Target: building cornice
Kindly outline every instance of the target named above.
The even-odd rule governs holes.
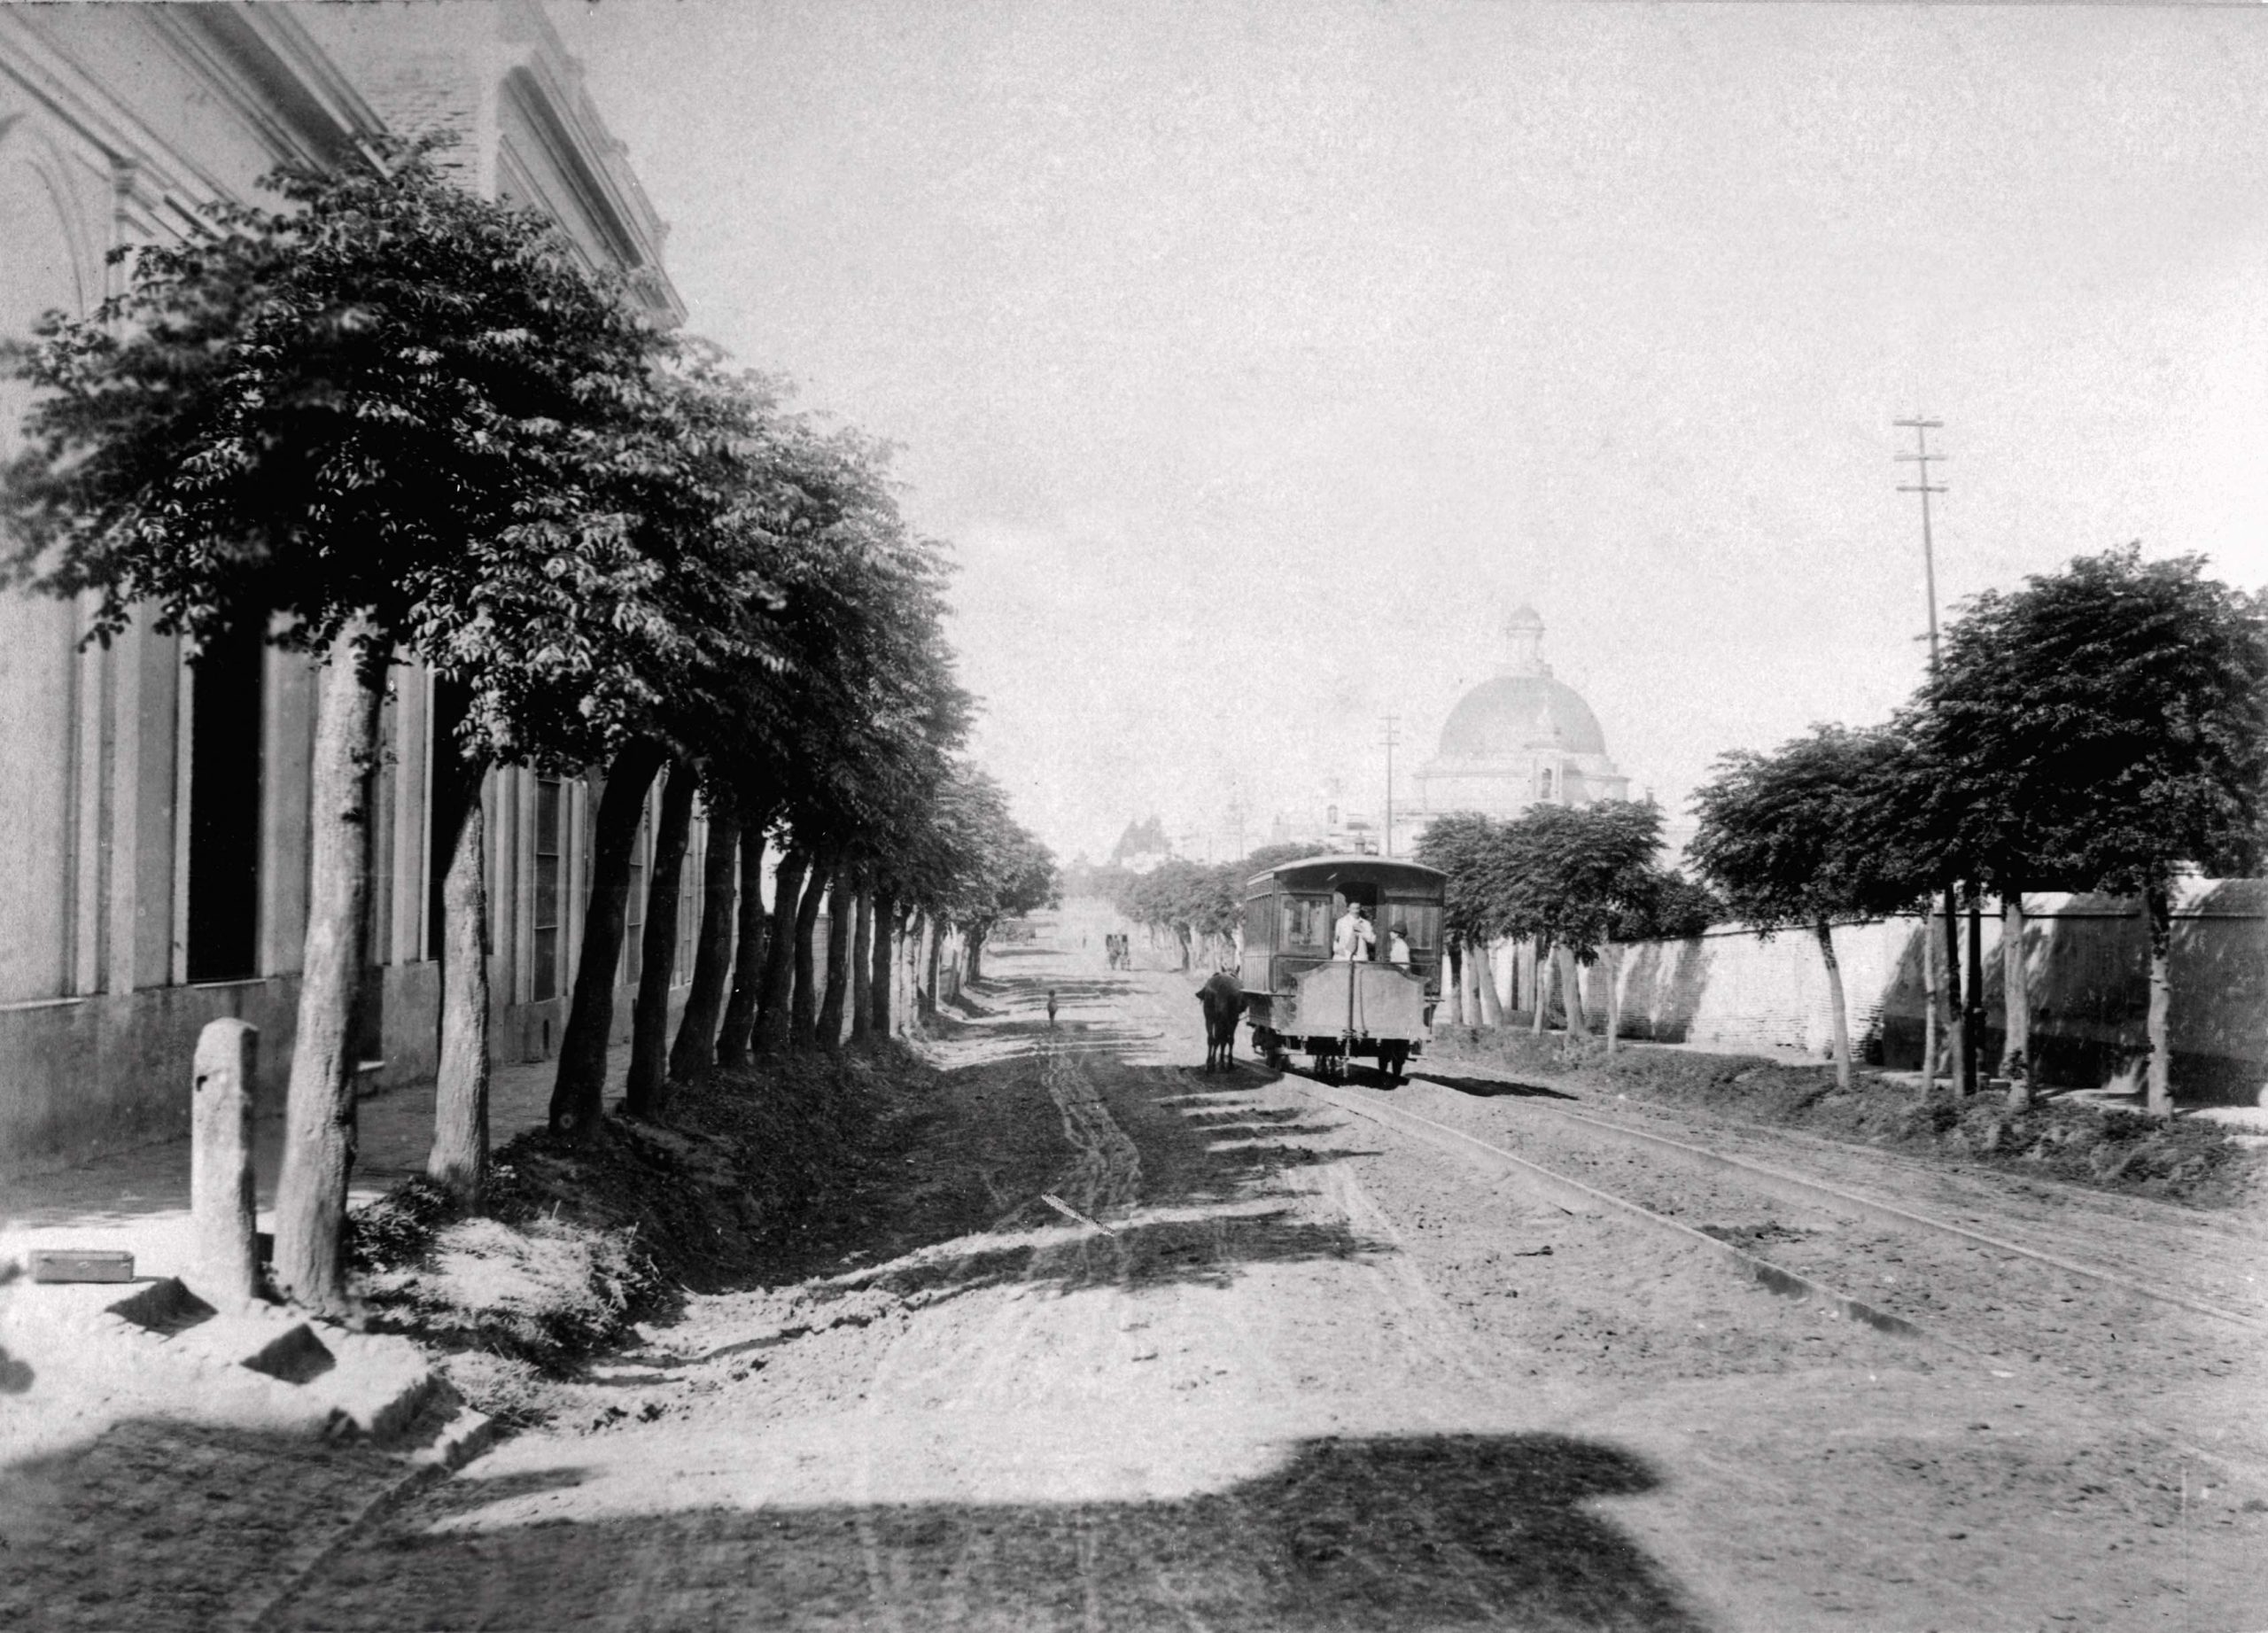
[[[532,127],[545,142],[555,166],[574,189],[582,212],[607,237],[619,267],[649,305],[672,323],[682,322],[687,309],[664,268],[663,252],[668,230],[628,163],[626,146],[608,130],[583,81],[581,63],[568,52],[539,7],[528,0],[516,0],[508,11],[506,85],[519,96]]]

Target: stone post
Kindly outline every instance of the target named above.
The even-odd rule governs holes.
[[[252,1091],[259,1030],[240,1019],[219,1019],[202,1028],[196,1052],[192,1116],[192,1205],[198,1293],[214,1304],[251,1300],[257,1286],[252,1146]]]

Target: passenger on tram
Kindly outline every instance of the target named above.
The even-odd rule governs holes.
[[[1387,945],[1387,962],[1395,967],[1407,969],[1411,966],[1411,954],[1405,924],[1397,921],[1391,925]]]
[[[1374,958],[1376,933],[1368,918],[1368,909],[1350,901],[1346,911],[1334,924],[1333,960],[1344,961],[1366,960]]]

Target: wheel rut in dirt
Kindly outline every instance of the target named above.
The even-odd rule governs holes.
[[[1058,1189],[1078,1209],[1093,1216],[1134,1207],[1141,1190],[1141,1152],[1114,1118],[1095,1086],[1085,1060],[1051,1045],[1043,1047],[1044,1081],[1061,1116],[1064,1137],[1076,1155],[1075,1167]]]

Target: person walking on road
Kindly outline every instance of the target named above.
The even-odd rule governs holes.
[[[1050,1030],[1055,1030],[1058,1006],[1056,990],[1051,987],[1046,993],[1046,1006],[1047,1023]]]

